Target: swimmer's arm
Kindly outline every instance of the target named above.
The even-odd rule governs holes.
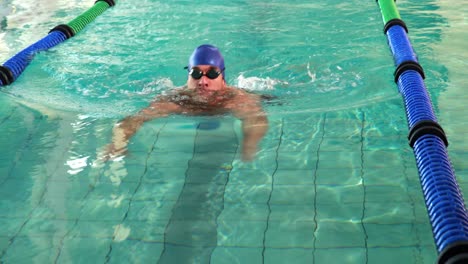
[[[260,141],[264,136],[268,129],[268,121],[267,117],[265,113],[262,109],[259,101],[256,97],[252,96],[248,96],[242,99],[243,102],[239,102],[238,107],[233,111],[234,115],[242,121],[243,140],[242,143],[242,159],[245,161],[249,161],[253,160],[256,154],[258,145]]]
[[[167,116],[170,114],[178,112],[180,107],[176,104],[172,102],[164,101],[154,101],[147,107],[143,109],[136,114],[123,119],[114,126],[113,130],[112,143],[107,147],[106,154],[109,155],[121,155],[126,152],[126,148],[128,144],[129,139],[135,134],[144,123],[153,119]]]

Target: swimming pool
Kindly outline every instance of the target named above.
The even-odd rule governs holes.
[[[37,55],[22,76],[12,85],[0,88],[0,122],[2,155],[0,159],[1,233],[2,261],[8,263],[92,262],[237,263],[433,263],[437,256],[412,152],[406,141],[408,129],[401,97],[392,79],[394,67],[382,29],[381,15],[375,3],[328,1],[324,3],[308,3],[304,1],[232,1],[228,3],[178,1],[174,3],[147,0],[136,3],[122,1],[101,15],[80,34],[51,50]],[[147,123],[132,140],[129,154],[125,159],[104,163],[95,160],[101,148],[110,141],[112,126],[121,118],[145,106],[153,96],[183,84],[187,78],[183,69],[193,48],[202,43],[213,43],[221,48],[227,63],[226,77],[229,83],[279,98],[264,105],[270,119],[270,129],[254,162],[245,164],[239,160],[240,123],[230,117],[170,117]],[[450,143],[449,152],[462,190],[467,190],[467,151],[464,106],[468,99],[462,88],[467,79],[463,73],[466,66],[466,7],[461,3],[431,1],[423,3],[397,2],[401,14],[408,25],[412,42],[426,73],[426,82],[440,121],[447,133]],[[0,22],[0,58],[4,61],[45,34],[56,25],[70,21],[93,4],[82,1],[43,2],[38,9],[30,2],[5,1]]]

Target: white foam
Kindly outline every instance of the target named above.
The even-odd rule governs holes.
[[[279,80],[277,79],[273,79],[269,77],[264,78],[254,77],[256,76],[250,77],[244,77],[242,74],[237,77],[237,87],[242,88],[248,90],[255,91],[274,90],[276,86],[280,85],[283,86],[288,85],[290,84],[286,81]]]

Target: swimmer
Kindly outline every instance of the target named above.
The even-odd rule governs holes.
[[[112,143],[106,149],[105,159],[125,155],[129,140],[145,122],[173,114],[196,115],[208,115],[231,114],[242,122],[243,139],[242,144],[242,161],[251,161],[255,158],[259,142],[264,136],[268,128],[268,121],[266,115],[261,106],[261,96],[246,92],[246,91],[226,84],[224,60],[219,50],[214,46],[206,44],[196,48],[191,55],[187,66],[188,74],[187,84],[182,87],[177,88],[165,95],[159,95],[148,106],[134,115],[125,118],[114,126]]]

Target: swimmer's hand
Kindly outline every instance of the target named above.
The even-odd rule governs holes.
[[[125,133],[125,130],[121,128],[117,125],[116,127],[115,125],[113,132],[112,143],[111,143],[104,147],[104,148],[100,155],[99,159],[103,161],[114,160],[119,159],[123,157],[127,154],[127,150],[128,140]]]
[[[242,149],[242,155],[241,157],[243,162],[249,162],[253,161],[257,153],[257,148],[256,144],[243,144]]]
[[[99,156],[98,160],[99,159],[103,161],[116,160],[126,156],[126,155],[128,151],[126,145],[124,146],[121,145],[119,146],[113,143],[111,143],[104,147],[104,149]]]
[[[99,159],[103,160],[101,161],[116,160],[122,158],[126,155],[128,151],[127,146],[129,141],[124,138],[126,137],[119,136],[118,132],[116,135],[115,133],[111,143],[104,147]]]

